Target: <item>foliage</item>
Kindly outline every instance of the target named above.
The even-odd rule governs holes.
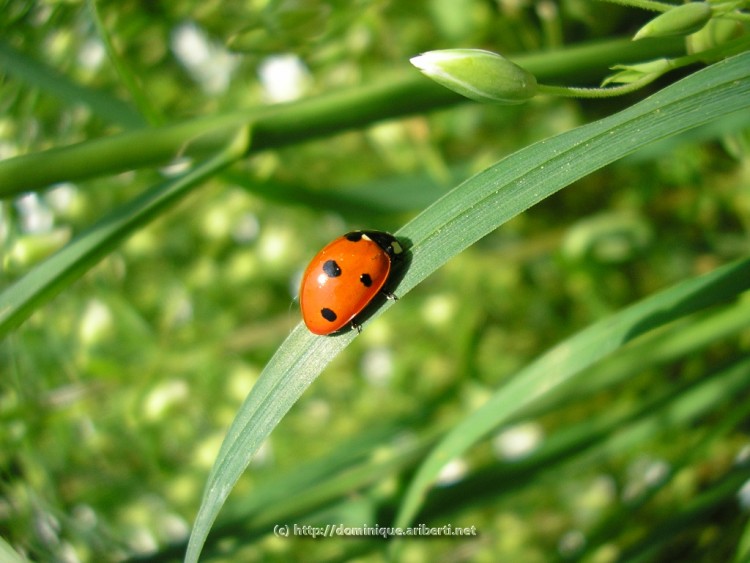
[[[0,336],[0,551],[37,560],[88,561],[145,560],[201,560],[331,559],[466,560],[742,560],[747,551],[749,341],[750,229],[747,154],[750,94],[746,3],[697,3],[686,8],[650,1],[527,3],[438,0],[398,3],[381,0],[136,3],[31,3],[6,0],[0,19],[0,103],[6,111],[0,121]],[[409,258],[394,282],[399,299],[370,310],[363,332],[316,338],[300,326],[294,303],[300,272],[321,245],[352,227],[391,230],[407,245]],[[473,47],[501,54],[539,82],[538,95],[522,106],[471,103],[420,75],[408,62],[421,52]],[[460,529],[474,535],[382,541],[390,526],[437,531]],[[452,68],[472,92],[469,66]],[[302,535],[325,530],[334,537],[312,541]],[[369,538],[341,537],[366,528]],[[483,92],[497,84],[477,76]]]

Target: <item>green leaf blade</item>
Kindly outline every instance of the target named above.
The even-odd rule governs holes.
[[[126,129],[142,129],[146,124],[145,120],[132,108],[124,102],[108,93],[84,86],[74,82],[53,68],[18,51],[6,42],[0,40],[0,66],[7,74],[23,81],[32,86],[36,87],[67,104],[77,106],[83,105],[104,121],[119,125]]]
[[[401,297],[457,254],[508,220],[578,179],[651,143],[716,119],[750,105],[750,53],[744,53],[696,73],[622,112],[523,149],[468,180],[444,196],[395,234],[406,241],[410,256],[409,268],[394,290]],[[313,337],[300,324],[280,347],[246,400],[229,430],[208,480],[204,497],[190,538],[185,561],[196,562],[211,526],[228,495],[259,446],[306,388],[322,370],[356,335],[349,333],[335,337]],[[411,499],[399,518],[400,522],[409,521],[425,491],[426,478],[411,492]],[[604,345],[613,346],[622,341],[622,335],[612,334]],[[387,301],[372,317],[378,316],[393,304]],[[554,354],[565,355],[567,350],[560,348]],[[283,398],[284,404],[273,404]]]
[[[708,306],[720,303],[750,288],[750,258],[720,268],[708,274],[684,282],[640,302],[589,327],[556,346],[513,377],[508,384],[503,386],[479,409],[466,418],[449,432],[424,461],[407,492],[395,524],[398,528],[408,526],[419,510],[419,506],[444,464],[460,455],[484,436],[534,400],[569,380],[607,355],[644,333]]]
[[[40,306],[74,281],[140,227],[157,217],[206,179],[235,161],[244,153],[247,134],[244,129],[235,139],[234,143],[220,153],[177,178],[152,187],[139,197],[114,210],[45,261],[37,265],[25,275],[0,293],[0,339],[27,318]]]

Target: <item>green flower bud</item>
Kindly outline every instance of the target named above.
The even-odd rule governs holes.
[[[534,96],[537,90],[536,79],[532,74],[501,56],[492,52],[475,49],[451,49],[426,52],[411,59],[411,63],[427,76],[442,85],[466,97],[483,103],[516,104],[525,102]]]
[[[698,32],[687,37],[688,54],[698,53],[716,47],[725,43],[734,38],[739,37],[742,33],[743,27],[741,22],[736,20],[725,18],[714,18]]]
[[[637,32],[633,38],[635,40],[650,37],[683,36],[691,34],[700,30],[711,19],[712,13],[710,5],[704,2],[691,2],[673,8],[651,20]]]
[[[601,86],[605,86],[612,83],[629,84],[637,81],[649,75],[661,75],[672,69],[672,64],[668,59],[663,58],[632,65],[616,65],[610,68],[620,71],[604,79]]]

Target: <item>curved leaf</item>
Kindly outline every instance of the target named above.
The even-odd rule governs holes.
[[[202,158],[214,154],[228,143],[237,127],[252,123],[254,129],[253,150],[283,146],[371,124],[376,121],[447,106],[463,100],[460,96],[415,73],[406,74],[400,69],[394,73],[380,76],[370,84],[293,102],[201,117],[157,127],[150,127],[0,160],[0,197],[6,197],[64,181],[76,182],[88,178],[166,163],[180,156]],[[554,80],[596,76],[615,59],[624,63],[681,53],[684,48],[681,41],[638,41],[616,39],[575,46],[554,53],[546,52],[514,57],[514,61],[536,75],[538,79]],[[59,79],[47,80],[43,68],[31,73],[20,54],[10,51],[0,41],[0,67],[7,67],[20,77],[60,95],[70,89],[66,99],[74,98],[77,91]],[[84,97],[84,101],[93,107],[94,101]],[[99,101],[98,110],[105,106]]]
[[[718,304],[750,288],[750,258],[717,269],[711,273],[686,281],[646,299],[596,323],[554,347],[517,374],[502,387],[478,410],[465,418],[444,437],[421,465],[406,494],[395,524],[398,528],[408,526],[418,511],[423,498],[444,465],[461,454],[492,430],[538,398],[570,380],[597,361],[646,332],[711,305]]]
[[[396,233],[405,241],[410,253],[410,266],[394,290],[401,297],[451,258],[511,218],[578,179],[650,143],[703,124],[750,105],[750,53],[744,53],[695,73],[649,98],[615,115],[535,144],[513,154],[455,188]],[[349,333],[333,337],[315,337],[299,324],[281,346],[267,366],[230,427],[210,475],[188,546],[186,561],[196,562],[211,527],[228,495],[262,442],[320,372],[357,334]],[[408,521],[417,504],[411,503],[402,513],[400,521]],[[387,301],[373,316],[377,316],[393,304]],[[412,498],[417,499],[421,488],[415,487]]]
[[[248,135],[246,127],[235,134],[234,142],[223,151],[195,167],[178,178],[154,186],[137,198],[112,211],[53,255],[39,264],[0,293],[0,338],[22,322],[40,306],[89,269],[137,229],[157,217],[187,194],[196,186],[239,159],[247,149]]]

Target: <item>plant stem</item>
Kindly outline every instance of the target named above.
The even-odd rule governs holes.
[[[675,4],[672,4],[650,0],[599,0],[632,8],[636,8],[651,11],[665,12],[675,7]]]
[[[645,86],[660,77],[662,75],[654,73],[646,75],[642,78],[631,83],[613,87],[601,88],[590,88],[572,87],[554,86],[539,84],[537,86],[539,93],[562,97],[585,98],[604,98],[615,97],[631,93]]]
[[[379,75],[368,85],[331,93],[295,102],[206,117],[159,127],[140,129],[0,161],[0,197],[6,197],[65,181],[75,181],[165,163],[176,158],[202,156],[219,150],[242,124],[252,124],[254,133],[253,151],[279,147],[368,125],[378,121],[431,110],[467,102],[463,98],[408,69],[389,75]],[[632,42],[628,38],[587,44],[557,51],[511,57],[518,64],[542,80],[585,79],[600,75],[613,64],[677,55],[683,52],[682,40],[669,40]]]
[[[716,47],[705,51],[668,60],[669,67],[666,71],[659,73],[646,74],[641,78],[633,82],[619,86],[603,88],[589,88],[557,86],[537,84],[538,93],[562,97],[587,98],[606,98],[620,96],[634,92],[659,78],[668,71],[698,63],[710,64],[724,58],[746,51],[750,46],[750,37],[741,37]]]
[[[223,149],[179,177],[152,187],[138,197],[110,212],[56,253],[33,268],[21,278],[0,293],[0,340],[24,320],[38,307],[67,286],[95,264],[125,239],[179,201],[207,179],[239,160],[246,152],[251,140],[251,131],[247,128],[235,128],[234,134]]]

